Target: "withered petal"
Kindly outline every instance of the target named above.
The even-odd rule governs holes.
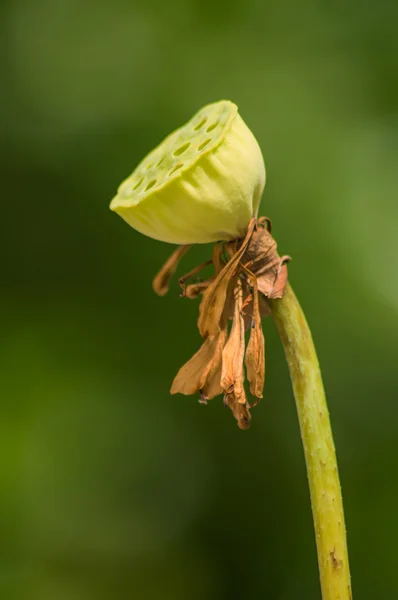
[[[277,264],[271,269],[257,276],[258,289],[265,297],[272,299],[283,297],[287,281],[287,266],[286,262],[289,257],[283,259],[279,259]]]
[[[252,325],[250,336],[245,356],[245,361],[247,378],[250,384],[250,393],[257,398],[262,398],[265,376],[265,346],[259,307],[259,295],[255,277],[253,280],[253,302]]]
[[[196,275],[203,270],[212,263],[212,260],[210,259],[192,269],[192,270],[180,278],[179,281],[180,286],[182,289],[181,297],[185,296],[186,285],[185,285],[187,281]]]
[[[246,306],[244,302],[243,313],[245,324],[245,328],[246,332],[252,325],[253,319],[252,320],[253,306],[253,297],[251,294],[247,299],[248,303],[247,301]],[[268,302],[266,297],[260,292],[258,297],[259,303],[260,317],[268,316],[272,313]]]
[[[287,282],[288,273],[287,268],[287,262],[291,260],[289,256],[285,256],[281,258],[281,259],[276,278],[272,292],[272,295],[268,297],[275,299],[278,298],[282,298],[284,294]]]
[[[218,337],[218,341],[210,369],[207,374],[206,381],[201,390],[201,395],[208,400],[220,395],[223,391],[221,384],[222,360],[222,352],[225,346],[228,334],[226,325],[221,331]]]
[[[216,349],[218,336],[214,336],[206,339],[198,351],[193,355],[191,359],[180,368],[172,384],[170,394],[181,393],[187,395],[193,394],[201,390],[205,382],[207,371],[209,369]]]
[[[181,297],[185,297],[189,299],[193,299],[197,298],[201,294],[203,294],[206,289],[212,284],[213,278],[204,281],[190,284],[186,286],[184,290],[180,295]]]
[[[180,261],[183,257],[188,251],[191,247],[191,245],[182,245],[177,248],[167,260],[153,280],[153,288],[156,294],[160,296],[164,296],[168,291],[171,278],[175,272],[177,268]]]
[[[268,231],[270,234],[272,230],[272,222],[270,218],[265,216],[262,216],[258,218],[257,223],[257,227],[265,227]]]
[[[221,363],[222,353],[227,337],[227,331],[225,327],[216,336],[207,338],[204,342],[201,347],[189,361],[181,367],[174,380],[170,392],[171,394],[180,393],[187,395],[206,390],[208,385],[212,382],[211,393],[213,393],[214,386],[212,381]],[[210,399],[210,395],[206,393],[206,397]]]
[[[257,227],[250,239],[241,262],[255,274],[259,274],[265,270],[269,270],[274,262],[279,263],[279,258],[276,249],[277,249],[277,245],[274,239],[265,227]]]
[[[253,296],[251,290],[249,286],[245,280],[242,281],[243,289],[243,301],[241,310],[244,321],[245,332],[247,331],[251,325],[252,318],[253,302]]]
[[[229,338],[222,353],[222,366],[221,385],[224,391],[229,394],[233,393],[237,401],[244,403],[246,402],[244,387],[244,373],[243,364],[245,345],[245,333],[244,320],[242,314],[242,282],[238,279],[235,287],[234,294],[235,304],[233,322]]]
[[[226,394],[224,397],[224,404],[230,408],[233,414],[237,421],[238,425],[240,429],[245,430],[249,428],[251,423],[251,416],[248,404],[247,403],[243,404],[237,401],[234,394]]]
[[[219,242],[214,245],[212,255],[212,260],[215,269],[216,275],[218,275],[224,267],[226,263],[222,260],[223,245],[225,245],[221,242]]]
[[[252,219],[249,225],[247,234],[240,248],[226,265],[222,269],[212,284],[205,292],[200,307],[200,312],[198,322],[199,331],[203,338],[217,334],[220,326],[220,322],[226,300],[229,281],[233,276],[249,242],[255,226],[255,219]]]
[[[271,310],[266,298],[262,293],[259,293],[259,308],[261,317],[268,316],[271,314]]]

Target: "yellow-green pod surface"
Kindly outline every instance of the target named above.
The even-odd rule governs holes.
[[[117,213],[136,230],[154,239],[176,244],[206,243],[243,237],[251,218],[256,215],[265,183],[265,167],[260,148],[255,138],[238,113],[237,105],[229,101],[221,101],[204,107],[186,124],[172,133],[156,148],[148,154],[127,179],[123,181],[109,207]]]

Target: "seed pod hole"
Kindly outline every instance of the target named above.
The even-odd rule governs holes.
[[[183,165],[181,162],[180,164],[176,165],[173,169],[169,174],[169,176],[172,176],[176,171],[180,169]]]
[[[206,130],[206,132],[210,133],[212,131],[216,128],[219,123],[218,121],[214,123],[209,126]]]
[[[173,154],[175,155],[173,156],[179,156],[185,152],[189,147],[190,146],[190,142],[187,142],[175,150]]]
[[[198,151],[201,152],[211,141],[211,140],[209,137],[208,139],[201,143],[199,147],[198,146]]]
[[[133,190],[139,189],[138,188],[142,183],[144,179],[145,178],[141,178],[135,185],[133,188]]]
[[[207,118],[203,118],[196,126],[194,129],[194,131],[198,131],[200,129],[206,124],[207,120]]]
[[[158,167],[162,164],[165,159],[165,156],[163,156],[156,165],[156,167]]]
[[[145,189],[145,191],[147,191],[154,187],[157,182],[157,180],[155,179],[153,180],[151,180],[147,185]]]
[[[153,165],[152,161],[151,163],[150,163],[146,166],[146,170],[149,170]]]

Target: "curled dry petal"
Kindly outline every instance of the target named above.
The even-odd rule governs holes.
[[[266,273],[275,266],[279,265],[280,259],[277,253],[277,246],[275,241],[266,228],[262,226],[258,226],[253,234],[242,258],[242,262],[250,271],[258,276],[264,273]]]
[[[211,366],[207,373],[205,384],[201,387],[201,395],[207,400],[211,399],[221,394],[223,391],[221,384],[222,360],[222,353],[227,341],[228,333],[226,325],[220,332],[218,336],[218,341]]]
[[[251,293],[247,293],[246,298],[244,294],[244,301],[242,310],[244,319],[245,327],[245,331],[249,330],[252,326],[253,320],[253,296]],[[258,295],[260,317],[269,316],[271,313],[269,305],[265,296],[261,292]]]
[[[173,382],[171,389],[171,394],[180,393],[187,395],[191,395],[206,388],[209,384],[218,368],[221,361],[222,353],[226,340],[227,333],[225,328],[215,336],[207,338],[198,351],[178,372]]]
[[[257,282],[259,291],[267,297],[271,299],[282,298],[284,293],[287,281],[287,267],[286,263],[291,257],[284,257],[279,260],[278,264],[274,266],[269,270],[261,275],[257,276]]]
[[[283,297],[287,282],[288,271],[287,270],[287,262],[291,260],[291,256],[283,256],[280,261],[278,268],[277,274],[272,293],[269,297],[274,299]]]
[[[230,408],[232,412],[238,423],[239,429],[245,430],[250,427],[251,420],[251,416],[249,408],[247,404],[243,404],[235,400],[234,394],[226,394],[224,397],[224,404]]]
[[[212,260],[210,259],[201,264],[197,266],[189,272],[179,279],[179,283],[182,290],[181,297],[185,296],[186,285],[185,285],[187,281],[199,273],[212,263]]]
[[[221,272],[224,267],[226,263],[222,260],[223,243],[219,242],[214,245],[212,255],[212,260],[215,270],[216,276]]]
[[[220,320],[223,313],[229,283],[235,272],[249,242],[255,226],[255,219],[251,219],[247,234],[239,250],[220,272],[212,284],[203,295],[198,322],[199,331],[203,338],[216,335],[219,329]]]
[[[191,245],[182,245],[177,248],[168,259],[155,277],[153,281],[153,288],[156,294],[160,296],[164,296],[168,291],[171,278],[175,272],[181,259],[187,252],[191,247]]]
[[[183,291],[180,295],[181,297],[185,297],[189,299],[195,299],[207,289],[211,283],[213,279],[211,279],[204,281],[190,284],[185,287]]]
[[[264,295],[269,298],[282,298],[287,280],[287,269],[286,264],[291,258],[287,256],[280,258],[277,252],[277,245],[269,230],[264,225],[265,221],[259,220],[256,228],[253,233],[242,258],[242,264],[246,267],[256,276],[259,290]]]
[[[250,384],[250,391],[252,395],[258,399],[262,398],[265,376],[265,349],[264,338],[261,323],[261,319],[259,305],[259,296],[257,288],[256,278],[254,276],[253,281],[253,302],[252,325],[250,336],[245,356],[245,361],[247,377]]]
[[[221,385],[227,394],[233,394],[236,401],[245,404],[246,400],[244,388],[244,375],[243,364],[245,345],[245,333],[244,320],[242,314],[242,282],[238,279],[234,292],[235,305],[234,312],[233,323],[229,338],[222,353],[222,366]]]
[[[259,308],[261,317],[268,316],[271,314],[271,310],[267,301],[267,300],[261,292],[258,297],[259,303]]]

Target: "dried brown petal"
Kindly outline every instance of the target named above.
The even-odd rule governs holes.
[[[278,263],[269,270],[257,276],[258,289],[262,294],[271,299],[280,298],[283,296],[287,281],[287,267],[286,262],[291,258],[285,255],[282,259],[278,258]]]
[[[208,384],[208,378],[212,379],[221,362],[222,352],[226,342],[227,334],[225,327],[216,336],[207,338],[199,349],[187,363],[181,367],[176,376],[171,387],[170,393],[175,394],[179,393],[188,396],[205,389]]]
[[[197,298],[201,294],[203,294],[206,289],[210,286],[214,278],[212,278],[202,282],[194,283],[187,285],[184,290],[180,295],[181,297],[185,297],[189,299],[193,299]]]
[[[171,389],[171,394],[180,393],[187,395],[194,394],[202,389],[206,382],[207,375],[211,368],[214,357],[217,352],[217,348],[220,336],[220,334],[206,339],[200,348],[188,362],[181,367],[174,380]]]
[[[263,226],[257,226],[256,230],[253,233],[243,257],[242,258],[242,263],[253,273],[257,275],[267,271],[273,267],[273,265],[278,265],[280,260],[276,250],[277,248],[277,244],[267,229]]]
[[[193,394],[200,390],[203,386],[204,382],[202,384],[203,372],[211,363],[215,351],[216,343],[216,337],[211,338],[207,338],[200,348],[187,363],[182,366],[178,372],[172,384],[170,392],[171,394],[180,393],[187,395]]]
[[[279,267],[273,289],[272,293],[269,297],[274,299],[283,297],[287,282],[288,271],[287,270],[287,262],[292,259],[288,256],[282,256]]]
[[[253,296],[251,294],[247,298],[247,304],[244,303],[243,314],[245,325],[245,332],[252,326],[253,300]],[[267,299],[261,292],[258,296],[260,316],[262,317],[269,316],[271,312]]]
[[[202,397],[208,400],[220,395],[223,391],[221,384],[222,362],[222,353],[226,343],[228,334],[226,325],[220,332],[216,350],[213,359],[211,366],[207,374],[206,381],[201,390]]]
[[[259,296],[255,278],[253,278],[253,302],[252,325],[250,336],[245,356],[245,361],[247,378],[250,384],[250,393],[258,399],[262,398],[262,394],[264,386],[265,374],[265,347],[259,307]]]
[[[247,404],[243,404],[236,401],[234,394],[226,394],[224,397],[224,404],[230,408],[232,412],[238,423],[239,429],[245,430],[250,427],[251,420],[251,416],[249,408]]]
[[[223,246],[225,245],[221,242],[214,244],[212,255],[212,261],[214,265],[216,275],[218,275],[224,267],[226,263],[224,261],[222,258]]]
[[[258,297],[259,301],[259,308],[261,317],[268,316],[271,314],[271,310],[266,298],[265,297],[261,292]]]
[[[217,334],[219,330],[221,318],[226,300],[229,281],[234,274],[249,242],[255,226],[255,219],[251,219],[247,234],[240,248],[236,253],[220,272],[212,284],[205,292],[201,303],[198,324],[199,331],[203,338]]]
[[[227,394],[233,394],[236,400],[242,403],[246,402],[244,387],[244,375],[243,364],[245,345],[245,335],[244,320],[242,314],[242,284],[239,279],[236,284],[234,293],[235,305],[233,321],[231,332],[222,354],[222,366],[221,385]]]
[[[285,264],[291,257],[285,256],[281,259],[277,252],[277,246],[275,241],[268,230],[264,227],[265,219],[258,221],[256,230],[253,233],[246,250],[242,258],[242,264],[252,272],[257,278],[259,291],[268,298],[277,298],[282,297],[285,289],[287,278],[287,269]]]
[[[246,281],[242,281],[243,289],[243,301],[241,310],[244,321],[244,327],[246,332],[250,328],[252,323],[253,301],[253,295],[251,292],[251,290]]]
[[[191,245],[184,245],[178,247],[169,258],[163,266],[155,277],[153,281],[153,288],[156,294],[160,296],[164,296],[168,291],[171,278],[175,272],[179,263],[182,258],[187,252],[191,247]]]
[[[203,270],[212,263],[212,260],[210,259],[201,264],[197,266],[188,273],[179,279],[179,283],[182,289],[181,297],[185,297],[186,286],[186,282],[193,277]]]
[[[270,234],[272,230],[272,222],[270,218],[265,216],[262,216],[257,219],[257,227],[264,227],[267,229]]]

